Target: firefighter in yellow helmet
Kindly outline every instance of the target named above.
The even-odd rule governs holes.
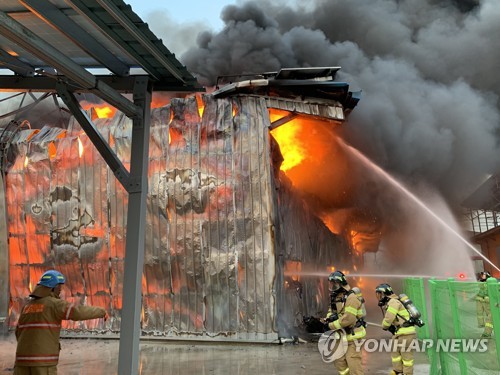
[[[348,343],[346,354],[333,362],[340,375],[363,375],[362,360],[362,355],[361,351],[357,350],[353,340],[363,339],[366,335],[364,317],[364,308],[361,293],[358,288],[357,293],[352,290],[347,282],[343,273],[339,271],[335,271],[329,275],[330,307],[327,315],[325,319],[326,330],[337,330],[344,329]]]
[[[484,331],[481,337],[484,338],[491,338],[493,330],[493,326],[490,307],[490,303],[487,288],[486,282],[491,276],[488,272],[484,271],[478,274],[477,278],[480,283],[479,291],[475,298],[476,300],[476,306],[478,326],[481,328],[484,327]]]
[[[391,355],[392,367],[391,375],[404,374],[413,374],[414,358],[414,354],[407,349],[416,338],[416,329],[410,318],[410,314],[394,292],[391,286],[385,283],[377,286],[375,290],[379,305],[385,313],[382,323],[383,329],[391,332],[394,336]]]

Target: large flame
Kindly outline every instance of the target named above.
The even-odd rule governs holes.
[[[294,119],[272,130],[271,133],[278,143],[283,157],[284,159],[280,169],[285,172],[300,164],[306,157],[307,152],[300,138],[300,129],[302,124],[300,119]],[[273,122],[286,117],[289,113],[285,111],[270,109],[269,113],[271,122]]]
[[[294,124],[289,124],[286,126],[279,127],[271,131],[272,134],[279,144],[280,146],[280,150],[284,158],[283,162],[281,165],[280,169],[285,172],[300,164],[306,157],[306,151],[301,145],[298,134],[300,125],[298,121],[295,121]]]
[[[280,169],[292,183],[316,214],[324,223],[332,233],[345,236],[350,246],[356,254],[377,251],[380,241],[382,226],[375,213],[370,210],[370,202],[360,202],[360,195],[365,197],[370,196],[370,187],[362,184],[362,180],[367,177],[361,174],[358,166],[338,143],[335,123],[318,120],[303,115],[299,115],[272,130],[271,134],[278,143],[283,159]],[[270,110],[270,119],[271,123],[289,116],[290,112],[279,110]]]
[[[91,116],[93,121],[97,118],[112,118],[115,114],[117,110],[116,108],[106,103],[102,103],[98,104],[82,100],[79,104],[83,110],[93,109],[92,116]]]

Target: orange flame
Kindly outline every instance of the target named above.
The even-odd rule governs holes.
[[[88,110],[92,108],[93,108],[98,119],[99,118],[112,118],[115,114],[117,110],[116,108],[106,103],[99,104],[87,102],[88,101],[82,101],[81,100],[80,105],[84,110]],[[93,121],[96,118],[92,118]]]
[[[29,160],[28,156],[26,154],[24,162],[24,167],[26,168],[28,166]]]
[[[173,110],[170,110],[170,115],[168,124],[169,126],[172,122],[174,118],[174,114]]]
[[[169,104],[170,102],[170,98],[160,97],[162,96],[153,95],[152,101],[151,104],[151,108],[160,108],[165,106]]]
[[[84,150],[83,144],[82,143],[80,137],[78,137],[78,141],[79,157],[81,158],[83,154]]]
[[[201,95],[195,95],[198,107],[198,110],[200,118],[204,117],[203,116],[205,106],[204,105]]]
[[[98,117],[99,118],[112,118],[117,110],[112,107],[106,106],[101,108],[97,107],[94,107],[94,111],[95,110]]]
[[[285,172],[300,164],[306,157],[306,150],[303,148],[299,138],[299,131],[300,121],[293,120],[288,123],[272,130],[271,133],[278,143],[284,159],[280,169]]]
[[[53,141],[48,144],[48,155],[51,160],[55,158],[57,153],[57,149]]]
[[[286,261],[285,264],[284,271],[285,275],[290,275],[291,279],[295,281],[299,281],[300,279],[300,275],[302,268],[302,263],[299,261],[293,261],[289,260],[291,261]]]

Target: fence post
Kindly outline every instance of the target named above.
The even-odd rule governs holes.
[[[453,320],[455,335],[455,339],[461,339],[462,335],[459,316],[458,315],[458,305],[456,296],[454,292],[454,288],[453,287],[455,282],[453,278],[449,278],[447,282],[448,284],[448,288],[450,300],[451,310]],[[460,375],[467,375],[468,372],[463,350],[462,350],[457,353],[459,361],[460,369]]]
[[[423,320],[425,324],[422,328],[421,326],[421,331],[423,331],[424,337],[422,338],[429,339],[430,337],[430,332],[429,321],[428,317],[429,315],[427,311],[427,306],[425,296],[425,289],[424,280],[423,278],[419,278],[417,279],[420,292],[421,299],[419,302],[420,305],[418,307],[420,310],[422,316],[422,320]]]
[[[440,353],[436,351],[435,347],[437,339],[441,337],[441,329],[439,323],[440,318],[439,313],[437,309],[437,299],[436,292],[437,284],[434,278],[429,279],[429,289],[431,301],[431,307],[433,327],[433,334],[434,346],[430,349],[433,351],[431,359],[431,368],[430,375],[439,375],[438,366],[438,360],[441,367],[441,374],[447,374],[446,367],[446,361],[442,360],[442,357]]]
[[[487,282],[488,297],[489,295],[491,313],[493,326],[493,334],[495,339],[496,345],[496,350],[499,369],[500,367],[500,308],[500,287],[498,282],[496,278],[488,278],[486,284]]]

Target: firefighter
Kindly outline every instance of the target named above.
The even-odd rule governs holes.
[[[352,290],[347,282],[343,273],[339,271],[335,271],[329,275],[330,306],[325,321],[325,330],[338,330],[343,329],[346,333],[348,346],[345,355],[333,362],[340,375],[363,375],[362,360],[361,351],[357,350],[353,340],[358,340],[363,339],[366,335],[364,318],[364,311],[361,293],[358,288],[358,295]]]
[[[476,300],[476,305],[478,325],[481,328],[485,327],[481,337],[484,338],[488,338],[492,337],[493,327],[490,307],[490,303],[488,294],[486,280],[492,277],[490,273],[486,271],[482,271],[477,275],[477,279],[480,283],[479,291],[475,298]]]
[[[26,375],[57,374],[57,367],[60,349],[60,333],[62,320],[84,320],[102,318],[107,319],[106,310],[100,307],[84,306],[76,306],[60,298],[61,287],[65,282],[65,278],[59,271],[51,270],[45,272],[31,294],[27,303],[23,306],[15,332],[17,341],[16,358],[14,370],[14,375]]]
[[[390,332],[394,335],[392,351],[391,353],[392,367],[391,375],[404,374],[413,374],[414,358],[413,353],[407,349],[416,338],[416,330],[415,325],[410,318],[410,314],[393,290],[390,285],[385,283],[377,286],[375,291],[378,303],[384,313],[382,324],[383,329]]]

